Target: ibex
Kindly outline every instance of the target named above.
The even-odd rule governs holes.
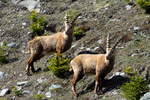
[[[33,73],[37,71],[34,69],[34,65],[33,63],[37,60],[44,56],[45,55],[49,53],[55,52],[57,53],[57,57],[62,53],[68,50],[71,46],[73,38],[73,29],[75,24],[74,24],[76,20],[80,14],[79,14],[69,23],[68,19],[68,15],[66,14],[64,23],[65,25],[65,30],[62,32],[57,32],[56,34],[45,36],[41,36],[35,37],[32,41],[31,39],[28,43],[28,52],[31,54],[28,60],[28,64],[26,68],[27,74],[28,75],[30,75],[30,68]]]
[[[72,90],[74,95],[77,96],[76,89],[76,85],[78,81],[82,78],[85,73],[89,73],[96,74],[96,79],[94,93],[98,93],[98,90],[101,94],[102,92],[102,81],[107,74],[112,70],[115,62],[115,56],[114,52],[117,45],[123,38],[123,37],[117,41],[113,47],[111,49],[110,47],[109,40],[109,36],[108,34],[107,38],[106,53],[104,54],[83,54],[76,56],[72,61],[71,59],[70,66],[70,71],[73,71],[73,77],[71,81],[72,85]]]

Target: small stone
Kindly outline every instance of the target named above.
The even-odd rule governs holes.
[[[5,96],[10,90],[8,88],[4,88],[6,89],[1,90],[0,94],[0,98],[2,96]]]
[[[86,48],[87,52],[88,51],[92,50],[90,48]]]
[[[39,78],[40,79],[37,79],[38,84],[39,83],[42,83],[46,81],[46,79]]]
[[[51,90],[61,88],[61,85],[57,84],[52,84],[50,88],[49,86],[49,90]]]
[[[140,27],[136,26],[132,28],[134,29],[132,30],[136,30],[135,31],[140,29]]]
[[[150,100],[150,92],[146,92],[148,93],[145,93],[143,97],[140,98],[140,100]]]
[[[28,90],[25,90],[21,93],[26,94],[30,94],[32,92]]]
[[[22,25],[25,26],[28,24],[24,22],[23,21]]]
[[[99,49],[99,47],[95,47],[94,50],[94,51],[98,49]]]
[[[4,72],[1,72],[0,70],[0,79],[4,78]]]
[[[16,43],[13,42],[6,45],[11,48],[12,48],[16,47]]]
[[[23,88],[20,86],[16,86],[17,91],[18,90],[21,90]]]
[[[51,92],[46,92],[45,95],[47,98],[53,97],[52,96]]]
[[[125,6],[126,10],[129,10],[133,7],[131,5],[127,5]]]
[[[102,41],[101,39],[97,41],[97,43],[102,44],[103,43],[103,39]]]
[[[17,82],[17,85],[20,86],[29,86],[30,85],[28,81],[24,81],[22,82]]]

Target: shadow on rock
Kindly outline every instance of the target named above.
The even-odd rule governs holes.
[[[130,80],[129,79],[128,77],[125,77],[118,75],[119,76],[115,76],[110,79],[103,80],[102,84],[102,88],[103,92],[104,93],[108,92],[114,89],[118,89],[121,85]],[[90,85],[89,83],[87,87],[85,87],[85,89],[80,92],[79,95],[81,95],[85,94],[89,92],[92,92],[94,89],[95,85],[95,81],[91,82]]]

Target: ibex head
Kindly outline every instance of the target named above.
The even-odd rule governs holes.
[[[64,20],[65,26],[65,31],[66,33],[70,33],[71,32],[72,33],[73,32],[74,24],[76,20],[80,14],[77,15],[73,20],[69,22],[69,16],[66,12],[65,18],[64,16],[65,22]]]

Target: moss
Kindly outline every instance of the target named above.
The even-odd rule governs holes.
[[[69,58],[65,58],[64,56],[59,57],[59,66],[58,63],[56,56],[55,56],[51,58],[50,58],[48,62],[49,62],[49,64],[48,68],[52,71],[55,76],[63,78],[64,76],[65,78],[65,73],[69,71],[69,66],[68,65],[70,61],[70,59]]]
[[[123,97],[124,96],[129,100],[139,100],[142,95],[148,90],[148,84],[147,83],[142,77],[138,76],[132,76],[130,79],[130,81],[121,86],[121,89],[123,93]]]
[[[150,13],[150,1],[148,0],[136,0],[136,3],[140,5],[140,7],[146,10],[146,12]]]
[[[32,11],[30,16],[29,16],[31,23],[30,28],[34,34],[33,35],[32,37],[37,36],[44,34],[44,32],[45,28],[48,23],[43,16],[41,16],[37,13],[34,11]]]

